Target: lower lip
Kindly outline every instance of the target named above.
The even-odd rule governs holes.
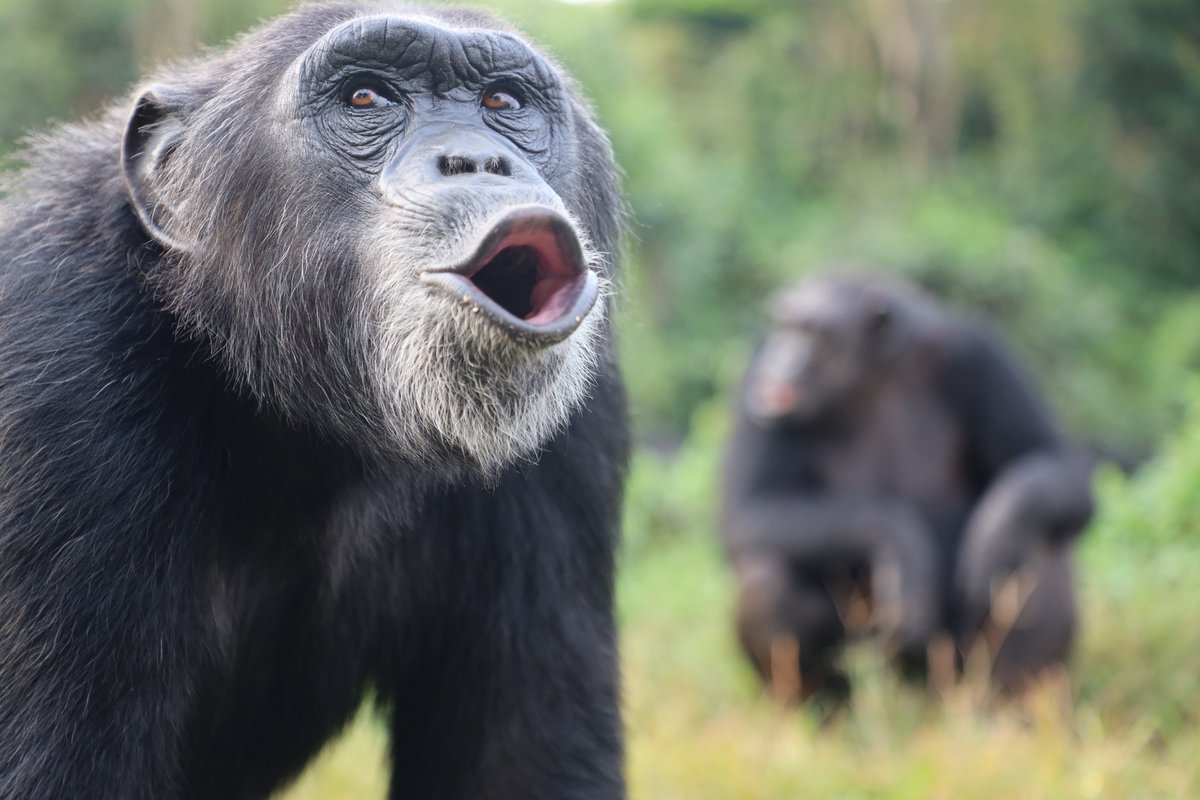
[[[595,304],[599,294],[599,278],[591,271],[586,269],[581,276],[560,279],[577,285],[573,291],[559,289],[546,307],[541,309],[529,319],[520,319],[501,307],[481,291],[467,278],[455,272],[438,271],[422,273],[422,280],[452,294],[462,305],[470,307],[470,313],[482,313],[491,321],[515,336],[542,344],[551,344],[565,340],[576,330]]]

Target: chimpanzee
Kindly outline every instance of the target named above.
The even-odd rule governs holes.
[[[627,446],[624,399],[611,345],[608,299],[624,212],[609,143],[562,71],[515,32],[479,13],[357,3],[305,6],[196,61],[173,66],[93,122],[60,128],[30,143],[0,205],[0,798],[264,798],[289,778],[354,714],[368,686],[390,715],[392,798],[619,798],[624,796],[613,608],[613,555]]]
[[[836,659],[848,633],[875,630],[907,674],[928,675],[935,640],[953,642],[949,670],[977,647],[985,647],[998,688],[1017,691],[1045,668],[1064,663],[1077,625],[1070,557],[1073,541],[1091,517],[1090,461],[1066,448],[1031,385],[993,334],[981,324],[943,312],[924,293],[894,278],[855,273],[814,279],[780,292],[770,303],[771,329],[748,370],[724,472],[723,535],[739,583],[738,630],[743,646],[765,679],[795,700],[819,694],[835,704],[846,698],[850,686]]]

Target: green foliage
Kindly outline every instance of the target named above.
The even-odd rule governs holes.
[[[1136,299],[1124,297],[1112,286],[1092,279],[1093,265],[1080,263],[1069,247],[1036,226],[1015,223],[997,199],[988,195],[975,175],[963,175],[936,188],[914,189],[907,203],[897,206],[888,199],[894,191],[876,171],[875,194],[865,186],[813,209],[785,257],[799,263],[882,264],[917,281],[959,313],[985,318],[1004,331],[1025,363],[1033,369],[1070,434],[1121,452],[1137,453],[1147,448],[1146,431],[1166,429],[1177,418],[1183,386],[1179,378],[1200,355],[1200,335],[1195,302],[1188,297],[1156,300],[1157,294],[1146,292]]]
[[[715,541],[721,447],[728,434],[731,412],[724,402],[714,401],[699,408],[696,413],[691,435],[677,452],[665,454],[643,449],[634,460],[627,480],[624,525],[626,558],[635,559],[645,552],[682,538],[697,536]]]
[[[1124,245],[1122,139],[1111,102],[1080,90],[1091,71],[1093,47],[1079,21],[1087,3],[936,4],[831,3],[682,4],[665,0],[640,0],[580,12],[588,43],[564,35],[568,14],[536,32],[560,46],[596,101],[626,170],[637,238],[631,254],[622,344],[641,431],[654,436],[683,434],[699,404],[728,391],[734,370],[717,370],[759,328],[762,297],[778,285],[829,265],[850,264],[902,271],[964,310],[992,317],[1038,374],[1071,433],[1122,452],[1144,452],[1175,420],[1180,404],[1178,376],[1200,355],[1200,330],[1187,324],[1188,298],[1163,290],[1160,267]],[[744,22],[714,30],[693,19],[736,5]],[[1200,122],[1196,104],[1176,103],[1172,113]],[[1177,230],[1161,237],[1165,246],[1184,246]]]
[[[113,85],[120,85],[133,80],[133,66],[129,54],[133,47],[133,33],[128,23],[128,2],[73,3],[66,0],[48,0],[44,2],[16,2],[10,0],[0,4],[0,72],[6,78],[0,84],[0,146],[10,143],[27,129],[42,124],[48,116],[64,116],[73,109],[94,106]]]
[[[1126,547],[1152,550],[1175,540],[1192,543],[1200,550],[1200,378],[1193,378],[1185,422],[1167,440],[1159,454],[1131,480],[1112,470],[1103,476],[1104,502],[1099,532],[1106,539]]]
[[[1200,6],[1190,0],[1098,0],[1089,7],[1085,18],[1089,58],[1088,85],[1112,110],[1121,132],[1121,151],[1116,165],[1122,191],[1113,197],[1119,243],[1129,255],[1142,262],[1163,279],[1195,288],[1200,272],[1200,116]]]
[[[1193,618],[1198,607],[1196,571],[1200,568],[1200,379],[1191,380],[1185,422],[1167,439],[1160,453],[1131,479],[1111,469],[1099,476],[1099,515],[1084,543],[1084,573],[1096,602],[1087,621],[1098,630],[1092,634],[1094,665],[1091,678],[1080,687],[1082,697],[1104,705],[1129,725],[1144,725],[1147,719],[1155,720],[1155,736],[1169,736],[1198,727],[1197,699],[1200,695],[1200,673],[1193,669],[1160,669],[1162,664],[1184,663],[1200,651]],[[1157,674],[1152,678],[1119,668],[1125,659],[1138,659]],[[1110,629],[1115,625],[1123,631],[1120,635]]]
[[[45,125],[48,119],[69,119],[92,112],[126,89],[139,77],[141,68],[196,52],[202,43],[215,44],[244,29],[261,17],[287,9],[288,0],[206,0],[200,4],[184,0],[90,0],[84,4],[67,0],[0,0],[0,73],[6,77],[0,85],[0,153],[7,151],[22,134]]]

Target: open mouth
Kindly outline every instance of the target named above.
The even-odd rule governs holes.
[[[539,205],[513,210],[494,225],[470,259],[455,268],[425,271],[421,278],[449,290],[475,313],[482,313],[511,332],[547,343],[561,341],[575,331],[598,297],[598,279],[584,264],[580,244],[570,224],[558,213]]]

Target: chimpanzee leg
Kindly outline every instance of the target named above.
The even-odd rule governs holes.
[[[803,701],[818,693],[829,695],[840,701],[848,694],[848,682],[835,663],[846,634],[845,626],[827,586],[816,576],[797,568],[785,559],[768,554],[745,554],[735,563],[738,582],[737,629],[742,646],[763,679],[779,697],[791,701]]]
[[[988,618],[983,627],[982,638],[987,644],[991,658],[991,676],[997,686],[1007,691],[1018,691],[1046,670],[1065,664],[1076,633],[1077,615],[1071,553],[1062,549],[1042,551],[1010,578],[1009,584],[999,590]]]
[[[1073,540],[1092,513],[1088,480],[1091,468],[1072,458],[1049,454],[1024,458],[1006,470],[978,506],[968,526],[956,575],[958,644],[969,660],[975,647],[985,646],[992,663],[992,677],[1002,689],[1017,690],[1045,669],[1065,662],[1075,634],[1077,615],[1072,567]]]

